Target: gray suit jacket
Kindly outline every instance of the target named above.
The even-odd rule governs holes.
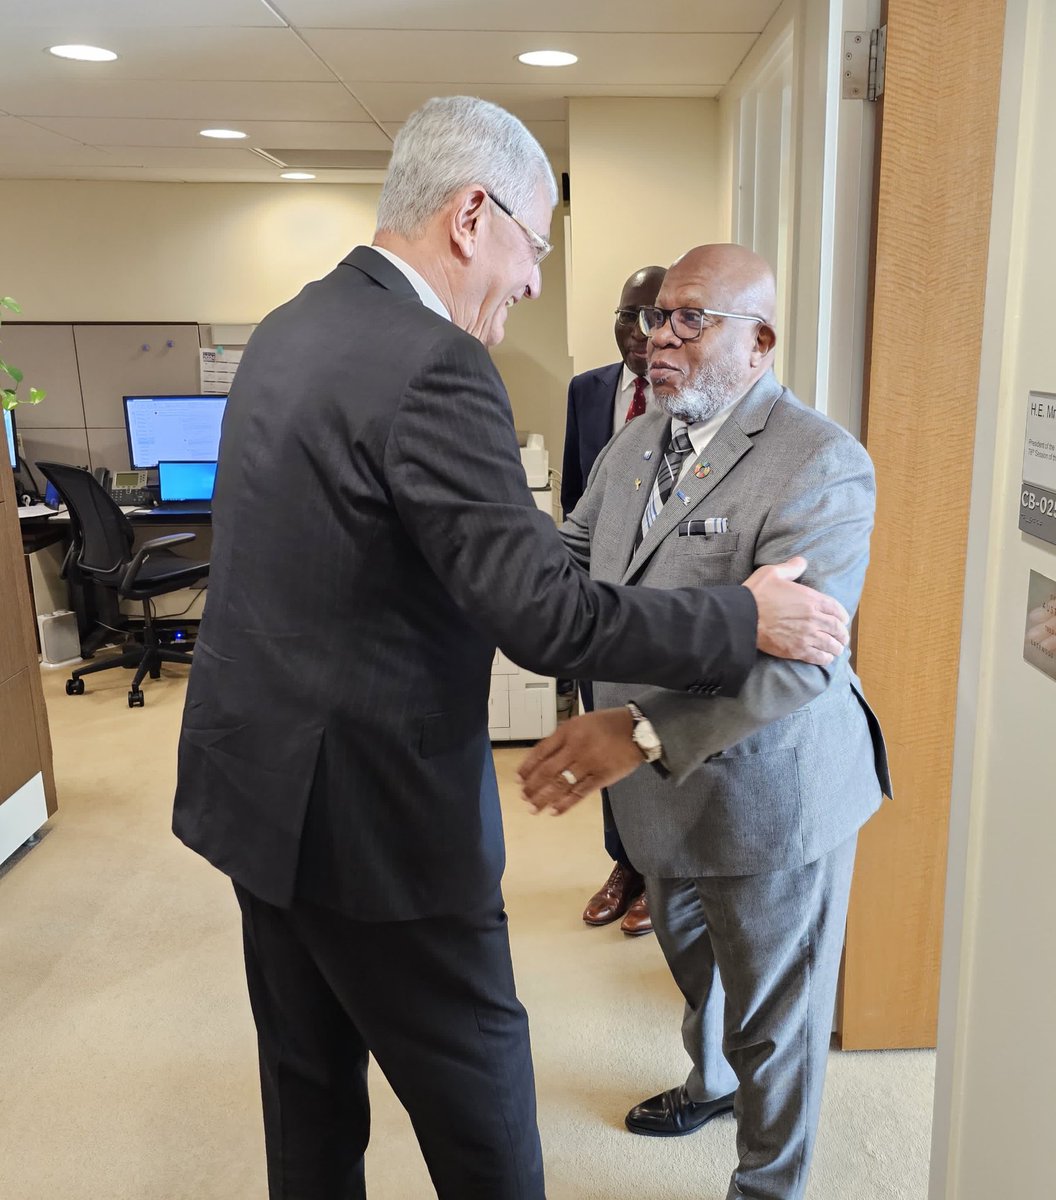
[[[611,806],[624,844],[641,872],[662,877],[757,874],[810,863],[851,836],[891,791],[883,737],[845,653],[829,670],[760,655],[742,691],[735,699],[608,683],[594,684],[597,708],[617,706],[633,698],[652,721],[663,743],[669,779],[646,765],[610,789]],[[873,467],[863,447],[835,423],[803,405],[769,373],[739,402],[694,467],[680,483],[634,554],[633,541],[669,436],[670,420],[656,408],[622,429],[598,460],[582,500],[561,530],[575,558],[598,580],[663,587],[741,582],[757,567],[802,553],[810,563],[803,581],[839,599],[854,614],[866,571],[875,497]],[[703,533],[705,518],[727,518],[728,532]]]

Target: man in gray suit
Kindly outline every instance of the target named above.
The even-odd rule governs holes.
[[[613,588],[579,572],[527,488],[508,399],[486,349],[500,342],[512,306],[538,294],[557,187],[543,150],[515,117],[479,99],[454,97],[432,101],[410,117],[396,139],[372,248],[363,246],[260,323],[247,348],[226,408],[215,497],[210,598],[197,642],[180,740],[174,831],[231,879],[241,908],[247,975],[258,1040],[271,1200],[363,1200],[369,1128],[368,1053],[375,1058],[410,1114],[440,1200],[542,1200],[544,1188],[526,1016],[515,991],[500,884],[504,852],[498,792],[487,736],[487,695],[495,646],[534,671],[736,694],[759,646],[825,663],[846,644],[843,608],[771,567],[739,586],[673,591]]]
[[[616,827],[646,878],[658,939],[686,1003],[683,1037],[692,1065],[686,1082],[637,1105],[625,1118],[632,1132],[654,1136],[686,1135],[725,1111],[737,1114],[739,1158],[727,1196],[767,1200],[798,1200],[804,1192],[820,1105],[857,833],[890,789],[883,739],[845,654],[824,668],[785,663],[762,653],[738,697],[695,696],[613,683],[595,684],[599,711],[575,719],[534,750],[521,769],[527,799],[561,813],[593,787],[609,786]],[[657,408],[622,430],[600,458],[581,502],[561,530],[574,557],[597,581],[665,587],[737,582],[762,564],[801,554],[810,559],[809,580],[854,611],[863,585],[874,513],[874,471],[863,447],[833,422],[801,404],[772,374],[774,281],[767,263],[741,246],[702,246],[671,266],[655,306],[641,311],[650,339],[650,374]]]

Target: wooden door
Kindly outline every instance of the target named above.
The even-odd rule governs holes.
[[[845,1049],[931,1046],[935,1045],[961,619],[1004,20],[1004,1],[888,0],[886,74],[876,171],[872,300],[862,434],[877,469],[878,505],[872,562],[858,620],[857,667],[888,738],[896,795],[862,831],[849,916],[838,1034]]]

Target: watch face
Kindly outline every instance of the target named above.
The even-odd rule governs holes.
[[[649,752],[659,749],[660,743],[654,732],[644,727],[641,721],[634,726],[633,739],[643,752]]]

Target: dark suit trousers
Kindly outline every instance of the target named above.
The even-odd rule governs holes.
[[[601,794],[604,844],[606,851],[614,861],[633,871],[635,869],[630,861],[619,834],[611,808],[607,789],[602,789]],[[594,711],[594,706],[592,681],[579,681],[579,687],[584,711]]]
[[[247,976],[258,1039],[270,1200],[364,1200],[364,1157],[369,1135],[368,1052],[372,1054],[409,1114],[439,1200],[545,1200],[527,1016],[516,996],[502,898],[476,913],[400,922],[362,922],[302,900],[283,910],[263,902],[235,884],[242,913]]]

